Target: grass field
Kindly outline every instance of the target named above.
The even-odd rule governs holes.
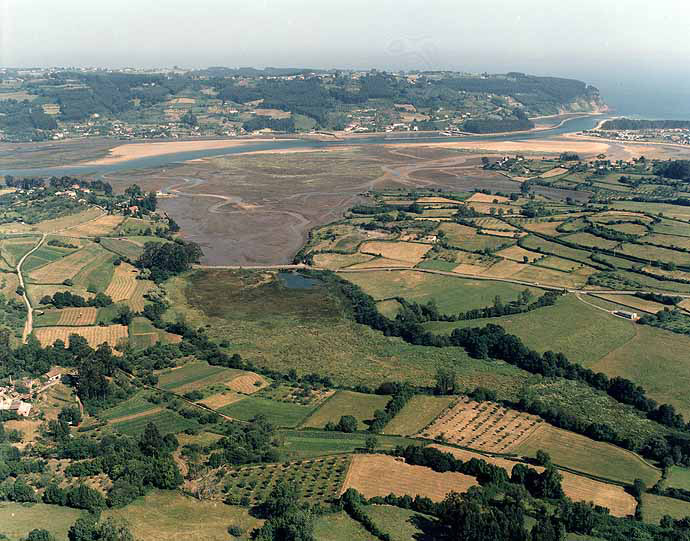
[[[633,453],[606,443],[594,441],[584,436],[559,429],[543,422],[537,430],[513,450],[513,452],[534,458],[538,450],[544,450],[550,455],[554,463],[566,467],[594,475],[608,478],[632,484],[636,478],[642,479],[650,487],[660,479],[661,473],[658,469],[654,468]]]
[[[690,265],[690,254],[670,249],[648,245],[640,245],[628,243],[624,243],[621,247],[621,252],[628,255],[631,255],[646,259],[651,263],[660,261],[683,265],[687,266]]]
[[[432,422],[445,409],[453,402],[454,398],[450,396],[438,397],[426,395],[415,395],[406,404],[403,408],[385,427],[383,431],[384,434],[414,435]]]
[[[349,433],[312,430],[280,430],[280,436],[284,443],[280,453],[291,459],[301,459],[324,455],[344,453],[350,453],[365,446],[366,434],[362,433]],[[416,440],[394,436],[378,435],[377,449],[389,450],[398,445],[406,445],[418,443]]]
[[[237,539],[247,540],[252,529],[259,527],[262,521],[251,516],[245,508],[229,506],[219,502],[201,501],[174,491],[166,491],[154,490],[123,508],[105,511],[103,517],[117,517],[126,520],[135,539],[151,541],[167,541],[173,539],[197,539],[207,541],[227,541],[230,537],[227,530],[232,525],[240,527],[245,533]]]
[[[0,244],[0,253],[5,260],[6,260],[10,267],[14,268],[22,257],[28,252],[35,247],[40,237],[23,237],[23,236],[16,239],[10,239],[2,240]]]
[[[161,410],[148,415],[143,415],[118,422],[113,422],[113,426],[117,431],[129,436],[135,437],[140,435],[144,430],[148,423],[154,423],[162,434],[173,433],[180,432],[188,428],[198,428],[199,426],[196,422],[185,418],[174,412],[167,410]]]
[[[482,250],[486,248],[494,249],[500,246],[515,244],[514,240],[487,235],[480,235],[476,229],[471,227],[453,223],[442,223],[438,230],[445,232],[445,239],[449,244],[468,251]]]
[[[380,529],[390,535],[392,541],[416,541],[424,538],[423,530],[416,525],[424,524],[433,524],[436,520],[429,516],[420,514],[413,511],[392,506],[384,505],[370,505],[365,507],[365,512]]]
[[[569,359],[590,367],[613,350],[627,343],[635,335],[635,326],[628,321],[611,315],[585,304],[572,295],[559,297],[555,305],[541,308],[527,313],[486,319],[451,322],[428,323],[426,327],[436,332],[448,332],[457,327],[482,327],[489,323],[501,325],[508,332],[519,336],[527,346],[542,352],[549,350],[564,353]]]
[[[385,496],[391,493],[398,495],[422,496],[427,497],[435,501],[441,501],[449,491],[464,492],[472,486],[477,484],[474,477],[454,472],[438,473],[427,467],[406,464],[389,455],[371,454],[362,455],[354,455],[345,481],[344,488],[354,488],[366,497]]]
[[[40,248],[29,256],[25,261],[22,267],[22,271],[29,272],[39,267],[53,262],[75,251],[74,249],[69,249],[58,247],[50,246],[44,243]]]
[[[245,372],[244,371],[210,365],[204,362],[191,362],[177,368],[159,373],[158,387],[167,390],[172,390],[178,393],[183,393],[196,389],[200,389],[211,384],[228,382],[235,377]]]
[[[230,404],[220,409],[220,412],[231,417],[242,420],[250,420],[259,415],[264,415],[269,422],[279,427],[295,427],[302,423],[304,419],[314,411],[314,407],[276,401],[253,396],[249,396],[241,400]]]
[[[105,292],[113,277],[116,267],[113,262],[117,257],[101,248],[97,257],[83,266],[79,272],[74,275],[73,280],[76,285],[80,285],[90,290],[100,292]]]
[[[101,245],[106,249],[132,260],[136,260],[143,251],[143,247],[137,243],[131,241],[123,238],[111,238],[105,237],[101,239]]]
[[[308,418],[304,421],[303,426],[310,427],[322,428],[329,422],[337,423],[342,415],[351,415],[357,419],[358,423],[358,430],[366,430],[369,425],[365,422],[373,419],[375,410],[383,410],[390,397],[385,395],[380,395],[366,394],[349,391],[338,391],[329,398]]]
[[[642,498],[642,511],[643,521],[651,523],[658,524],[661,519],[665,515],[669,515],[676,519],[680,519],[690,515],[690,502],[675,499],[651,494],[644,494]]]
[[[690,468],[686,468],[678,466],[671,466],[668,470],[666,479],[664,485],[668,487],[681,488],[681,489],[690,490]]]
[[[60,232],[64,230],[68,230],[89,221],[94,220],[103,215],[103,211],[94,207],[93,207],[78,213],[72,214],[51,220],[48,220],[41,222],[34,227],[42,232],[51,233]]]
[[[358,285],[367,293],[376,299],[385,299],[398,296],[420,303],[425,303],[431,300],[435,301],[441,313],[456,313],[492,305],[496,296],[500,296],[504,302],[517,299],[521,291],[528,289],[536,296],[541,294],[541,290],[508,283],[483,280],[476,280],[424,273],[415,271],[399,271],[393,272],[382,271],[378,272],[355,273],[343,275],[346,279]]]
[[[34,334],[44,347],[52,344],[59,339],[68,344],[70,334],[77,334],[84,337],[88,342],[91,347],[95,348],[103,342],[107,342],[113,348],[120,343],[127,340],[128,334],[127,327],[123,325],[111,325],[102,327],[98,326],[76,326],[54,327],[42,327],[34,330]]]
[[[57,539],[63,540],[67,539],[67,533],[70,527],[85,512],[78,510],[61,506],[42,504],[22,504],[3,501],[0,505],[0,533],[6,536],[11,541],[19,541],[27,536],[30,531],[37,528],[49,530]]]
[[[358,522],[354,520],[344,511],[334,513],[330,513],[319,516],[315,523],[314,532],[314,538],[320,541],[340,541],[344,540],[353,541],[371,541],[372,537],[370,533]]]
[[[110,420],[142,413],[146,411],[151,410],[157,407],[156,405],[149,402],[143,398],[150,392],[141,390],[137,392],[125,401],[119,403],[115,406],[99,412],[98,417],[105,420]]]
[[[166,313],[166,319],[172,321],[181,315],[193,327],[209,325],[208,331],[211,337],[221,340],[230,338],[233,345],[226,351],[252,358],[257,365],[283,371],[293,368],[301,374],[312,372],[328,375],[336,382],[351,385],[360,383],[373,386],[390,379],[392,374],[401,374],[421,385],[433,383],[438,366],[455,366],[460,379],[469,386],[482,385],[497,389],[502,397],[515,396],[527,374],[508,365],[472,359],[460,348],[429,348],[409,345],[396,338],[391,338],[356,323],[347,316],[347,306],[342,298],[327,286],[318,286],[307,289],[289,289],[266,273],[214,270],[197,272],[165,282],[173,308]],[[224,303],[216,302],[222,296]]]
[[[648,396],[660,403],[670,403],[681,413],[686,416],[690,415],[690,366],[688,362],[688,351],[690,351],[690,337],[674,333],[657,328],[643,325],[633,325],[634,334],[618,347],[592,365],[592,369],[602,371],[613,376],[622,376],[642,385],[646,389]]]

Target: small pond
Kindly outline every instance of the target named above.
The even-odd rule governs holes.
[[[296,272],[279,272],[278,276],[283,285],[289,289],[309,289],[323,284],[322,281],[314,278],[310,278]]]

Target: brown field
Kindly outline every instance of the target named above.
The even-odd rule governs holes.
[[[501,260],[487,269],[484,270],[483,275],[492,277],[501,278],[513,277],[517,273],[525,268],[524,264],[509,260]]]
[[[144,297],[144,295],[153,289],[155,285],[152,281],[146,280],[136,280],[136,287],[131,297],[127,301],[128,306],[135,312],[140,312],[144,309],[144,305],[148,302]]]
[[[556,236],[562,234],[555,229],[564,222],[562,221],[558,221],[554,222],[539,222],[529,223],[523,224],[523,227],[529,231],[533,231],[547,235]]]
[[[238,393],[230,391],[226,391],[218,394],[211,395],[199,401],[201,403],[212,409],[218,409],[222,407],[238,401],[243,399],[245,397]]]
[[[574,501],[581,501],[590,502],[608,508],[613,516],[623,517],[635,514],[636,502],[632,496],[626,493],[623,487],[609,484],[573,474],[565,471],[559,471],[563,477],[562,486],[566,495]],[[505,459],[490,457],[460,449],[435,444],[431,446],[450,453],[460,460],[466,461],[475,458],[484,460],[504,468],[510,473],[516,462]],[[540,467],[530,466],[540,472],[544,470]]]
[[[114,302],[124,301],[132,298],[136,290],[139,281],[136,278],[138,271],[131,265],[124,262],[115,267],[112,279],[105,291],[105,294],[110,296]]]
[[[67,325],[71,326],[88,325],[95,324],[98,312],[98,309],[94,307],[84,307],[82,308],[65,308],[60,311],[60,317],[58,321],[58,325]]]
[[[655,314],[659,311],[664,309],[666,306],[660,303],[643,299],[632,295],[621,295],[601,294],[597,294],[596,297],[629,307],[637,310]]]
[[[254,114],[261,116],[269,116],[273,118],[277,118],[281,119],[284,118],[288,118],[292,115],[290,111],[284,111],[279,109],[263,108],[258,108],[254,110]]]
[[[542,257],[544,255],[523,248],[519,246],[515,245],[496,252],[495,255],[514,261],[523,262],[525,256],[527,257],[529,262],[532,262]]]
[[[251,394],[260,390],[268,385],[268,382],[260,375],[253,373],[248,373],[236,377],[226,383],[225,385],[232,390],[239,393],[247,394]]]
[[[84,211],[59,218],[44,221],[36,224],[35,228],[42,232],[57,232],[66,229],[70,229],[84,223],[95,219],[104,214],[102,210],[92,207]]]
[[[44,347],[52,344],[59,339],[68,344],[70,334],[77,334],[85,338],[91,347],[95,348],[103,342],[107,342],[111,347],[115,347],[119,343],[127,340],[128,336],[128,330],[127,326],[121,325],[112,325],[102,327],[98,326],[84,327],[48,327],[38,328],[33,331],[36,337]]]
[[[79,236],[101,236],[110,233],[124,221],[124,217],[120,215],[107,215],[69,229],[70,235]]]
[[[587,279],[589,275],[593,274],[597,271],[591,267],[583,266],[572,272],[563,272],[556,270],[530,265],[523,265],[523,269],[512,275],[511,278],[542,284],[563,287],[583,287],[587,283]]]
[[[363,254],[354,254],[350,255],[330,253],[315,254],[313,260],[314,266],[329,269],[335,269],[347,267],[352,265],[368,261],[372,258]]]
[[[493,195],[489,195],[482,193],[476,193],[466,200],[466,201],[474,203],[494,203],[495,201],[499,203],[505,203],[509,201],[509,198],[503,196]]]
[[[72,279],[88,264],[92,262],[96,257],[103,254],[103,250],[95,243],[64,257],[52,263],[43,266],[29,273],[29,277],[32,282],[55,284],[60,284],[66,279]]]
[[[478,265],[463,263],[453,268],[453,272],[462,274],[477,275],[483,274],[487,269],[487,267]]]
[[[422,197],[416,200],[419,203],[430,203],[428,204],[434,203],[438,204],[440,203],[447,204],[460,205],[464,204],[460,201],[443,197]]]
[[[355,269],[364,268],[373,268],[396,267],[414,267],[415,263],[408,261],[404,261],[384,258],[374,257],[368,261],[350,266],[349,268]]]
[[[542,421],[539,417],[509,409],[492,402],[477,402],[466,399],[461,399],[451,408],[445,411],[427,427],[419,432],[418,436],[430,439],[435,439],[442,435],[445,441],[456,444],[494,452],[508,452],[526,440],[538,427]]]
[[[542,178],[549,178],[563,174],[568,172],[568,169],[563,168],[559,167],[557,167],[538,175]]]
[[[505,231],[490,230],[482,229],[480,233],[494,236],[510,238],[514,238],[526,235],[526,233],[519,233],[515,232]]]
[[[425,254],[431,247],[430,245],[407,242],[390,242],[370,241],[363,244],[360,248],[360,252],[363,253],[382,256],[384,258],[400,261],[409,262],[415,264],[420,262]]]
[[[383,496],[393,493],[397,495],[424,496],[436,501],[441,501],[450,491],[464,492],[477,484],[475,478],[455,472],[439,473],[422,466],[410,465],[391,456],[390,455],[354,455],[345,479],[342,490],[343,492],[349,488],[354,488],[366,497]]]

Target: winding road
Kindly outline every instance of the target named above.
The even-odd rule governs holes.
[[[23,299],[27,309],[27,316],[22,336],[22,342],[26,343],[28,337],[31,333],[33,329],[33,309],[28,296],[25,283],[21,268],[26,259],[33,253],[39,249],[45,240],[47,233],[43,233],[37,244],[20,259],[16,267],[17,274],[22,292]]]

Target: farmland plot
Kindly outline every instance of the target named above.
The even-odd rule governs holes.
[[[32,282],[52,284],[60,284],[66,279],[72,279],[87,265],[104,252],[97,244],[90,244],[84,248],[48,265],[45,265],[29,273],[29,278]]]
[[[401,496],[406,495],[427,497],[435,501],[441,501],[450,491],[464,492],[478,483],[474,477],[455,472],[438,473],[424,466],[410,465],[401,460],[391,456],[375,454],[371,455],[354,455],[343,486],[343,492],[349,488],[354,488],[366,497],[385,496],[391,493]]]
[[[127,326],[121,325],[112,325],[108,326],[79,326],[47,327],[37,328],[34,332],[37,338],[43,347],[51,345],[59,339],[68,344],[70,334],[77,334],[85,338],[91,347],[95,348],[102,343],[106,342],[112,347],[127,341],[128,335]]]
[[[360,252],[375,255],[379,255],[385,258],[400,261],[404,261],[414,263],[419,263],[431,246],[427,244],[423,244],[408,242],[391,242],[371,241],[363,244],[360,248]]]
[[[95,236],[104,236],[111,232],[124,221],[124,217],[120,215],[106,215],[72,228],[69,230],[69,234],[77,237],[82,236],[90,237]]]
[[[57,326],[71,326],[90,325],[95,324],[98,312],[98,309],[94,307],[82,307],[78,308],[65,308],[60,311],[60,317],[57,322]]]
[[[455,405],[444,412],[427,427],[419,432],[418,436],[431,439],[436,439],[442,435],[445,441],[456,444],[494,452],[508,452],[525,440],[533,433],[542,421],[536,416],[508,409],[498,404],[490,402],[477,402],[466,399],[460,399]]]
[[[138,272],[132,265],[123,262],[115,268],[111,281],[104,293],[111,297],[114,302],[126,301],[133,296],[137,288],[137,281],[136,277]]]

